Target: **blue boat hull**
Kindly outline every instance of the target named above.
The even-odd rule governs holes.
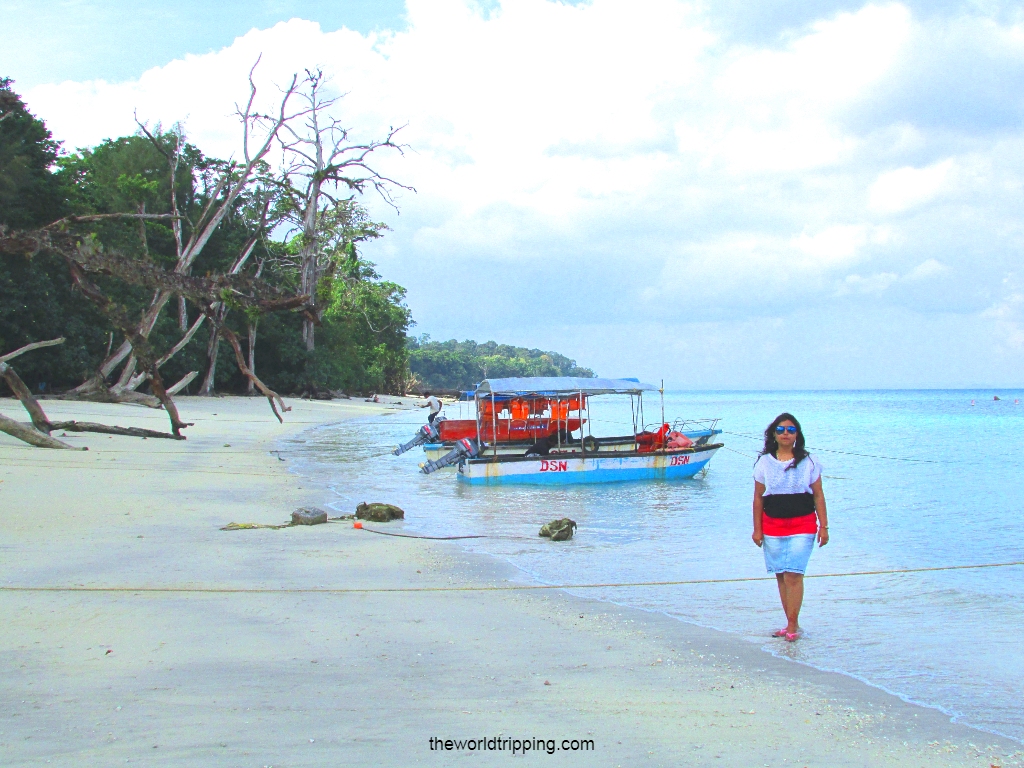
[[[484,458],[464,462],[458,469],[459,481],[474,485],[504,485],[515,484],[560,485],[620,482],[644,480],[680,480],[693,477],[707,467],[718,447],[695,452],[618,456],[614,454],[582,457],[553,455],[545,458],[537,457],[511,459],[500,457],[496,460]]]

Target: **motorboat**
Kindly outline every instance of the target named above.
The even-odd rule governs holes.
[[[473,392],[474,420],[462,419],[450,432],[445,421],[424,427],[421,444],[440,454],[420,466],[425,475],[453,465],[461,482],[478,485],[599,483],[635,480],[666,480],[690,478],[706,470],[712,457],[723,444],[714,441],[721,434],[716,419],[664,420],[664,389],[632,379],[556,377],[484,379]],[[628,397],[633,426],[631,435],[594,436],[592,407],[611,396]],[[645,428],[644,394],[661,393],[661,420]],[[444,453],[446,433],[453,438],[451,449]]]

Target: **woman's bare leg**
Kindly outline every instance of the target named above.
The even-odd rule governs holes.
[[[788,609],[787,588],[783,573],[776,573],[777,582],[780,598],[784,612],[787,616],[788,621]]]
[[[783,597],[783,605],[787,618],[787,631],[794,633],[799,631],[798,619],[802,604],[804,589],[804,579],[803,574],[787,572],[779,575],[780,593]]]

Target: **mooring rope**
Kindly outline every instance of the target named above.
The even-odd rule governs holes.
[[[108,586],[104,587],[72,586],[32,586],[0,585],[0,592],[51,593],[141,593],[262,594],[375,594],[402,593],[491,592],[653,587],[774,581],[774,576],[703,579],[602,583],[482,586],[333,588],[321,587],[276,588],[179,586],[153,587]],[[841,578],[880,575],[886,575],[1024,566],[1024,561],[950,566],[944,566],[805,575],[807,579]]]
[[[723,449],[756,461],[758,457],[754,455],[748,454],[728,447],[723,445]],[[840,480],[848,480],[849,478],[839,476],[823,475],[821,476],[827,479]]]
[[[916,458],[902,457],[896,457],[884,455],[878,455],[859,453],[819,447],[808,447],[808,451],[815,451],[824,452],[868,458],[917,463],[924,463],[939,464],[948,463],[942,461]],[[723,430],[724,434],[742,437],[760,442],[763,440],[763,437],[742,433]]]
[[[521,540],[529,538],[533,541],[532,537],[499,537],[483,535],[434,536],[406,534],[382,531],[374,529],[364,528],[361,530],[381,535],[404,538],[432,540],[454,540],[469,539],[492,538],[498,538],[510,540]]]
[[[367,528],[360,528],[365,531],[381,535],[404,538],[434,540],[453,540],[487,538],[516,539],[525,539],[529,537],[507,537],[480,535],[435,536],[395,533]],[[252,530],[259,529],[270,529],[277,530],[295,527],[306,527],[305,523],[292,522],[280,524],[238,523],[232,522],[218,530],[227,531]],[[346,522],[352,520],[355,516],[349,515],[340,517],[329,518],[327,522],[332,523]]]

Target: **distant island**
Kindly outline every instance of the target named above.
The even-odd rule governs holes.
[[[484,378],[539,376],[569,376],[590,378],[596,376],[592,370],[578,366],[575,361],[559,353],[509,345],[490,341],[479,343],[469,340],[432,341],[428,334],[417,337],[408,336],[407,340],[408,362],[415,389],[422,391],[434,389],[441,390],[469,390]]]

